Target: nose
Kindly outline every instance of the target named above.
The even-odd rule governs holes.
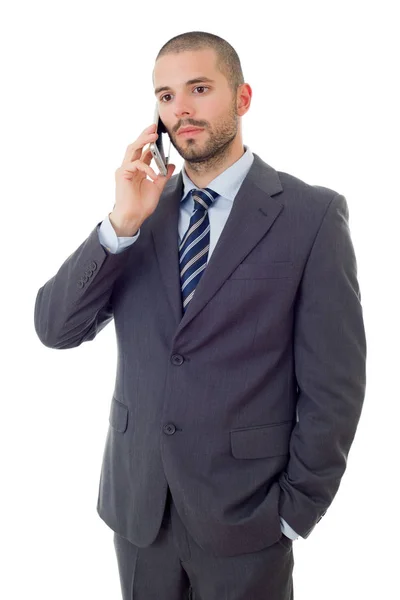
[[[179,99],[177,98],[176,97],[174,105],[174,109],[175,117],[179,119],[190,117],[193,117],[193,109],[184,98]]]

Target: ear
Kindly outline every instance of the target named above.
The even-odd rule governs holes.
[[[252,90],[249,84],[245,83],[240,85],[238,89],[237,102],[237,112],[239,116],[242,116],[249,110],[251,102],[252,94]]]

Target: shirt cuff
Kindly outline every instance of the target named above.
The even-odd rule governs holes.
[[[293,540],[297,539],[299,536],[290,526],[282,517],[280,517],[281,527],[282,532],[289,538]]]
[[[118,237],[111,223],[108,214],[107,217],[103,220],[98,228],[99,241],[108,251],[114,254],[121,252],[125,249],[133,244],[138,238],[140,234],[140,228],[134,236],[124,237]]]

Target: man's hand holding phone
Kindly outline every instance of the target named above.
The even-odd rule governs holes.
[[[109,219],[118,236],[126,237],[133,236],[138,230],[143,222],[153,213],[157,206],[162,192],[167,182],[171,177],[175,169],[175,164],[169,164],[167,168],[167,176],[157,175],[150,165],[152,158],[152,153],[150,148],[143,152],[143,147],[156,141],[158,137],[156,124],[154,123],[143,131],[136,141],[128,146],[121,166],[115,171],[116,189],[116,202],[113,210],[109,215]]]

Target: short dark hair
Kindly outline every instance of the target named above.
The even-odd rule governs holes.
[[[234,94],[236,94],[238,87],[244,83],[244,79],[241,65],[239,57],[234,48],[224,39],[216,35],[207,32],[197,31],[192,31],[181,34],[174,37],[164,44],[158,53],[156,60],[164,55],[186,51],[197,50],[201,50],[209,48],[214,50],[216,54],[216,65],[219,70],[226,78]]]

